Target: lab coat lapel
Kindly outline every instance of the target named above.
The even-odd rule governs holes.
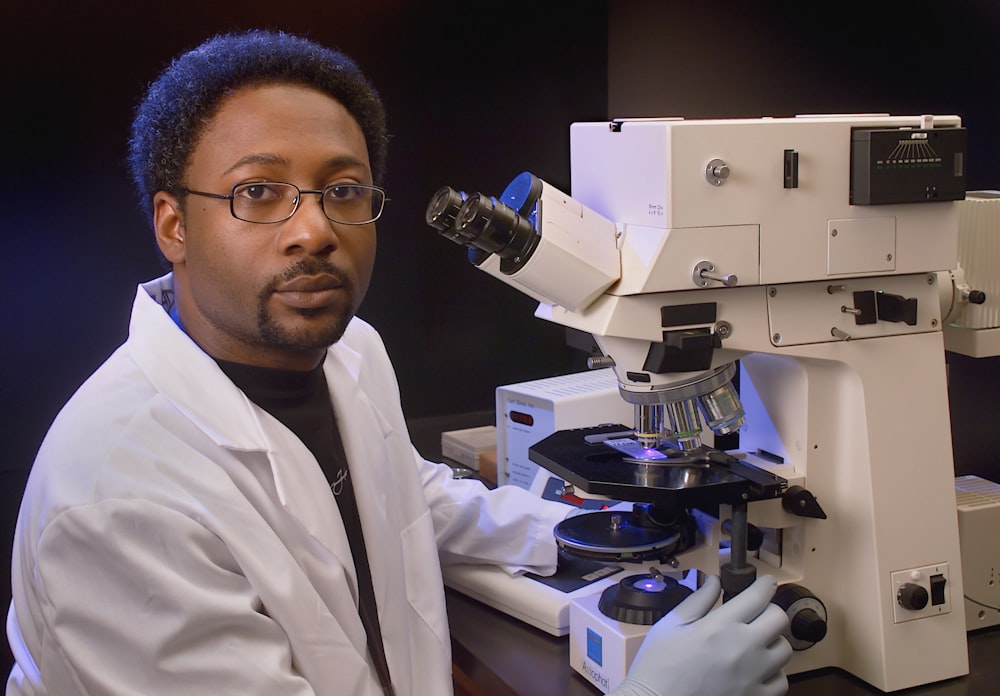
[[[218,445],[228,450],[259,483],[265,495],[289,514],[284,518],[272,516],[267,501],[255,500],[262,512],[270,518],[282,537],[289,540],[289,547],[299,549],[298,560],[326,606],[326,612],[305,610],[299,625],[303,632],[314,635],[317,645],[326,645],[322,637],[339,625],[364,661],[366,652],[365,633],[357,613],[357,581],[348,541],[333,494],[315,459],[302,442],[274,418],[251,402],[228,380],[214,361],[178,329],[167,313],[169,299],[159,294],[169,283],[169,276],[139,288],[133,313],[129,341],[130,354],[157,389]],[[255,487],[243,485],[249,497],[256,500]],[[254,553],[247,551],[244,561],[254,563]],[[317,655],[318,665],[327,662],[327,656]],[[236,482],[244,477],[239,471],[232,472]],[[350,584],[350,593],[344,593],[344,580]]]
[[[355,592],[357,583],[349,544],[336,501],[329,484],[312,454],[296,436],[267,414],[263,414],[263,418],[273,421],[264,429],[270,445],[268,453],[271,469],[282,503],[288,512],[300,522],[304,529],[343,565]],[[333,559],[321,558],[321,562],[328,563]]]
[[[393,431],[392,427],[359,387],[358,381],[364,356],[339,343],[334,347],[325,365],[325,374],[330,390],[338,425],[348,461],[363,530],[376,599],[380,607],[386,607],[389,579],[399,572],[399,563],[392,564],[385,556],[399,545],[400,511],[389,505],[387,495],[390,488],[391,460],[388,440]]]
[[[130,336],[133,357],[157,388],[219,445],[235,452],[266,452],[279,503],[302,524],[306,531],[337,557],[356,587],[350,549],[333,495],[314,457],[297,437],[273,417],[254,404],[227,379],[213,359],[205,353],[185,334],[179,331],[167,312],[170,295],[163,293],[169,282],[167,277],[143,285],[138,291]],[[205,384],[230,385],[231,388],[206,389]],[[169,345],[171,349],[164,351],[161,345]]]
[[[312,580],[314,587],[328,610],[348,637],[363,661],[367,653],[366,634],[358,613],[358,581],[349,543],[336,500],[329,484],[311,452],[293,433],[266,412],[258,409],[263,433],[267,441],[267,457],[280,502],[292,518],[300,524],[303,541],[300,545],[299,563]],[[350,591],[344,592],[345,579]],[[318,655],[322,662],[327,657]]]

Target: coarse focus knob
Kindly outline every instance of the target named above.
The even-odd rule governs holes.
[[[784,635],[794,650],[799,651],[807,649],[826,637],[828,625],[827,612],[824,604],[808,589],[800,585],[789,583],[778,587],[772,602],[786,611],[789,621],[789,630]]]
[[[927,606],[929,599],[928,591],[923,586],[913,583],[904,583],[897,592],[897,600],[900,606],[911,611],[918,611],[923,609]]]
[[[806,608],[796,613],[790,620],[790,629],[792,636],[799,640],[811,643],[816,643],[822,640],[826,636],[827,630],[827,621],[817,613],[814,609]]]

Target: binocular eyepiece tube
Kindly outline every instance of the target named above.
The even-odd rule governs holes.
[[[536,226],[536,206],[542,190],[542,182],[526,171],[514,179],[499,199],[479,193],[467,194],[449,187],[439,189],[428,204],[425,217],[427,224],[451,241],[488,254],[495,254],[502,259],[504,273],[512,273],[523,265],[537,246],[540,236]]]
[[[528,172],[522,172],[513,179],[499,196],[493,197],[478,193],[467,194],[449,187],[440,188],[430,200],[425,217],[427,224],[444,237],[467,248],[469,261],[481,270],[516,288],[541,303],[576,311],[591,303],[620,278],[621,267],[616,224]]]

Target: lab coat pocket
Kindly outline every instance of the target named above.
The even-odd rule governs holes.
[[[430,629],[443,646],[449,646],[447,619],[444,607],[444,588],[431,513],[427,511],[422,514],[401,533],[407,598],[410,607]]]

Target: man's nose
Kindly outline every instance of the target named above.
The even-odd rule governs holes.
[[[282,224],[281,244],[284,253],[294,253],[298,250],[311,255],[331,251],[336,248],[339,242],[333,223],[327,218],[322,208],[320,194],[309,192],[303,192],[293,216]]]

